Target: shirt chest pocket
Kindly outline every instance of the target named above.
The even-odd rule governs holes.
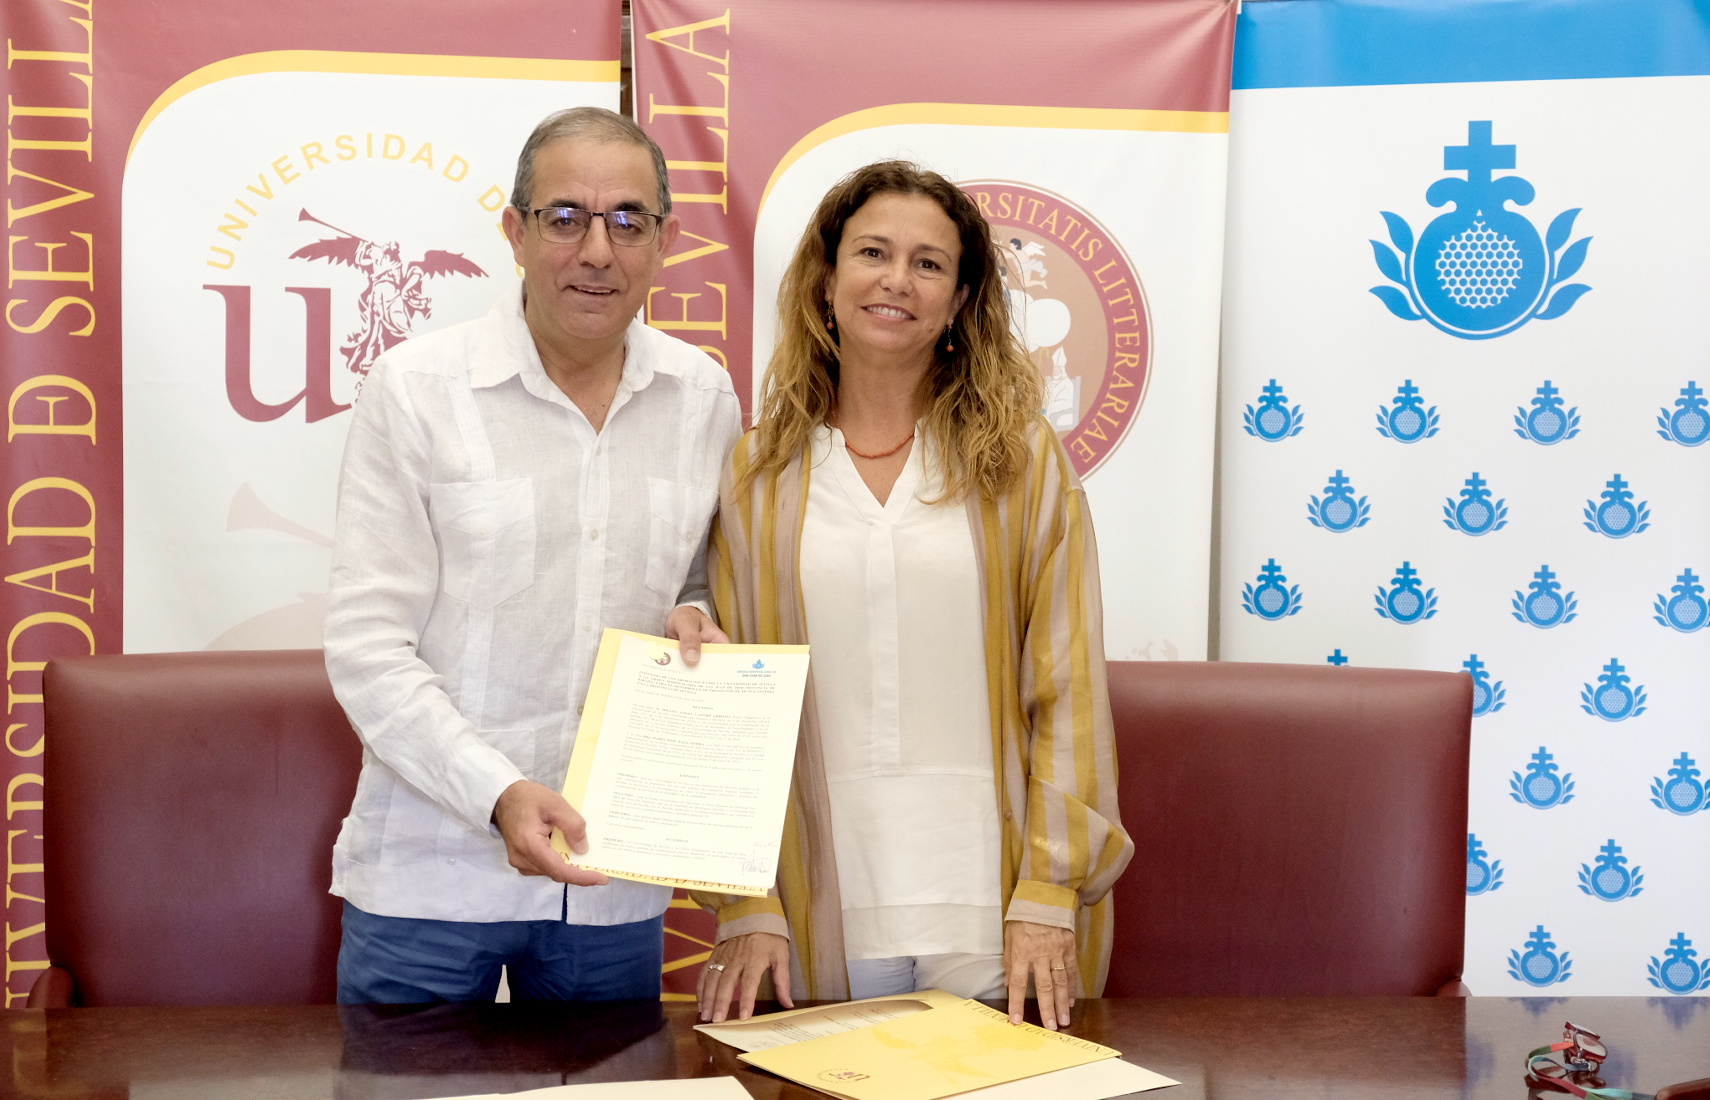
[[[717,501],[717,490],[696,487],[663,478],[648,477],[649,542],[645,583],[649,589],[666,598],[674,600],[682,588],[692,557],[705,535]]]
[[[430,510],[441,548],[442,586],[445,593],[478,608],[491,608],[535,583],[536,516],[532,478],[520,478],[500,481],[433,484],[430,488]]]

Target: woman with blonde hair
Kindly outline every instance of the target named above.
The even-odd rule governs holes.
[[[964,997],[1005,997],[1016,1022],[1031,979],[1046,1027],[1068,1025],[1074,997],[1102,990],[1111,944],[1110,887],[1133,853],[1116,807],[1116,765],[1104,668],[1098,563],[1083,490],[1056,435],[1041,417],[1042,381],[1011,332],[991,230],[970,198],[940,175],[900,161],[858,169],[822,199],[786,273],[779,295],[780,329],[755,428],[739,441],[724,477],[710,555],[719,620],[734,642],[813,645],[776,889],[766,898],[696,895],[719,919],[718,941],[698,987],[702,1018],[747,1017],[768,970],[779,1000],[863,998],[941,986]]]

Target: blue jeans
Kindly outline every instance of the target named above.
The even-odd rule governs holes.
[[[509,968],[509,987],[514,1001],[578,1001],[659,999],[663,958],[663,916],[616,926],[570,925],[561,920],[458,922],[384,916],[365,912],[346,901],[343,910],[343,931],[338,963],[338,1000],[340,1004],[492,1001],[504,966]]]

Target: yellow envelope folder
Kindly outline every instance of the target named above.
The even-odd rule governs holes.
[[[935,1100],[984,1087],[1118,1056],[1117,1050],[1029,1024],[1011,1025],[1006,1014],[970,1000],[847,1032],[740,1055],[741,1061],[846,1100]]]

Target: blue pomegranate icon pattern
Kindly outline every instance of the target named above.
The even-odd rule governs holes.
[[[1645,713],[1646,694],[1642,686],[1632,686],[1624,666],[1616,658],[1611,658],[1599,677],[1595,688],[1589,683],[1583,685],[1581,710],[1615,723]]]
[[[1247,434],[1269,442],[1275,442],[1297,435],[1303,428],[1303,411],[1297,406],[1290,406],[1281,386],[1274,377],[1263,387],[1256,408],[1253,404],[1245,407],[1243,426]]]
[[[1515,434],[1539,444],[1549,446],[1579,435],[1580,418],[1577,407],[1564,409],[1565,401],[1551,381],[1546,380],[1535,392],[1530,412],[1524,407],[1517,407],[1514,419],[1516,425]]]
[[[1682,931],[1672,939],[1662,959],[1652,956],[1648,967],[1650,984],[1673,994],[1684,995],[1710,989],[1710,968],[1699,962],[1691,941]]]
[[[1510,333],[1533,319],[1548,320],[1565,315],[1590,287],[1582,283],[1564,283],[1584,265],[1591,237],[1568,243],[1579,208],[1558,214],[1542,239],[1531,221],[1507,204],[1529,205],[1535,196],[1534,185],[1516,174],[1493,179],[1492,172],[1517,167],[1517,146],[1492,144],[1492,121],[1469,121],[1467,145],[1444,147],[1444,170],[1466,172],[1466,178],[1444,177],[1427,188],[1426,200],[1433,208],[1453,203],[1453,208],[1430,222],[1415,242],[1411,226],[1397,214],[1382,211],[1393,247],[1372,239],[1371,244],[1378,269],[1393,285],[1370,288],[1394,316],[1411,321],[1425,319],[1440,330],[1462,339],[1489,339]]]
[[[1680,816],[1688,816],[1710,808],[1705,785],[1700,779],[1701,772],[1693,758],[1683,750],[1669,770],[1666,782],[1660,777],[1653,778],[1651,804]]]
[[[1559,953],[1544,926],[1540,924],[1526,941],[1523,951],[1516,949],[1510,951],[1508,966],[1510,976],[1531,986],[1542,988],[1568,980],[1571,976],[1571,958],[1568,952]]]
[[[1488,854],[1474,833],[1468,833],[1467,875],[1466,892],[1468,896],[1477,896],[1500,889],[1502,883],[1501,860],[1492,861],[1487,858]]]
[[[1311,496],[1307,516],[1313,525],[1338,534],[1365,526],[1369,521],[1370,511],[1367,498],[1362,496],[1356,500],[1350,479],[1339,468],[1328,480],[1323,498]]]
[[[1607,902],[1617,902],[1642,893],[1643,874],[1637,866],[1628,869],[1628,859],[1612,837],[1600,850],[1594,865],[1582,864],[1579,876],[1579,888],[1582,892]]]
[[[1512,773],[1510,795],[1514,800],[1537,809],[1546,810],[1572,801],[1574,785],[1571,773],[1559,774],[1559,767],[1546,747],[1541,746],[1533,756],[1523,776],[1521,772]]]
[[[1389,407],[1380,407],[1377,413],[1377,431],[1386,438],[1409,444],[1435,436],[1439,430],[1439,419],[1436,406],[1425,408],[1418,388],[1408,379],[1400,386]]]
[[[1246,611],[1266,620],[1278,620],[1298,613],[1301,607],[1301,597],[1298,585],[1285,587],[1287,579],[1273,557],[1262,567],[1254,583],[1244,584],[1242,602]]]
[[[1526,593],[1516,590],[1512,601],[1513,617],[1541,629],[1547,629],[1573,621],[1577,616],[1577,601],[1573,592],[1564,593],[1555,573],[1545,563],[1534,575]]]
[[[1622,538],[1648,530],[1650,512],[1647,501],[1635,503],[1629,483],[1617,472],[1606,484],[1605,490],[1600,494],[1602,502],[1587,500],[1584,511],[1586,528],[1612,538]]]
[[[1671,590],[1675,594],[1670,598],[1658,593],[1654,606],[1656,622],[1683,633],[1691,633],[1702,629],[1710,618],[1710,605],[1704,597],[1705,587],[1699,577],[1687,567],[1677,578]]]
[[[1675,409],[1672,415],[1666,407],[1658,410],[1659,435],[1675,443],[1691,447],[1700,445],[1710,438],[1710,403],[1695,381],[1689,381],[1675,401]]]
[[[1417,571],[1405,560],[1393,576],[1391,587],[1379,586],[1376,597],[1376,612],[1385,619],[1404,624],[1410,624],[1436,617],[1436,589],[1423,590]]]
[[[1449,497],[1444,505],[1445,525],[1468,535],[1479,536],[1502,529],[1507,523],[1507,511],[1505,500],[1491,501],[1492,494],[1487,482],[1475,470],[1461,489],[1459,503]]]
[[[1478,717],[1500,710],[1505,706],[1505,691],[1504,682],[1498,681],[1493,684],[1489,672],[1476,653],[1470,655],[1467,661],[1462,664],[1463,669],[1470,673],[1474,681],[1473,716]]]

